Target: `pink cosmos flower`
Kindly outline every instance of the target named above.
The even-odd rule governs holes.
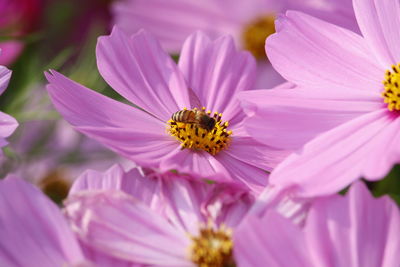
[[[68,79],[55,71],[46,74],[49,83],[48,91],[57,110],[79,131],[99,141],[120,154],[127,157],[142,166],[158,168],[162,172],[174,169],[180,172],[196,174],[206,177],[220,174],[238,181],[259,192],[267,183],[267,175],[264,170],[270,171],[287,153],[256,143],[244,130],[242,126],[244,115],[235,96],[237,92],[251,89],[254,81],[255,64],[251,56],[246,52],[237,52],[231,38],[224,36],[212,42],[201,33],[196,33],[189,37],[185,43],[177,66],[151,35],[142,31],[129,38],[116,27],[110,36],[100,37],[97,47],[97,61],[100,72],[110,86],[140,109],[113,100],[88,89]],[[211,128],[198,120],[191,121],[195,114],[201,114],[215,125]],[[176,119],[171,119],[172,115],[180,111]],[[207,115],[201,113],[202,106]]]
[[[319,199],[314,201],[308,213],[305,225],[301,227],[292,224],[289,220],[284,218],[272,210],[261,217],[251,215],[236,229],[234,253],[238,266],[251,266],[255,267],[274,266],[286,267],[293,266],[304,267],[308,266],[391,267],[398,266],[400,259],[400,240],[398,236],[400,229],[400,216],[399,211],[395,203],[387,197],[379,199],[374,199],[362,183],[358,182],[353,185],[345,197],[337,195]]]
[[[31,185],[21,179],[10,176],[5,179],[0,181],[0,261],[2,266],[47,266],[51,267],[58,266],[83,266],[85,260],[77,240],[58,207],[48,199],[38,190]]]
[[[144,176],[138,168],[125,173],[118,165],[103,174],[93,171],[89,171],[77,179],[66,202],[65,211],[73,228],[84,244],[92,249],[109,255],[118,259],[141,264],[163,266],[194,266],[194,263],[209,263],[205,266],[227,266],[221,265],[232,261],[231,229],[235,227],[242,219],[254,201],[254,196],[241,189],[233,184],[209,184],[187,176],[182,176],[169,172],[162,174],[156,173],[148,170]]]
[[[394,1],[354,0],[354,8],[362,36],[299,12],[289,12],[277,21],[277,33],[268,39],[266,46],[272,63],[281,75],[299,87],[291,90],[276,90],[248,95],[242,94],[241,99],[247,99],[244,105],[253,117],[248,123],[248,131],[258,140],[269,144],[274,143],[276,147],[289,149],[308,142],[302,149],[291,155],[275,169],[271,176],[271,183],[284,187],[298,186],[299,194],[306,196],[329,194],[338,191],[353,181],[362,177],[372,181],[382,179],[393,165],[400,162],[400,90],[398,86],[400,75],[400,50],[398,44],[400,40],[400,32],[393,29],[393,25],[400,25],[400,2]],[[265,137],[254,132],[266,132]]]
[[[8,142],[4,139],[6,138],[12,134],[18,125],[18,124],[15,119],[8,115],[2,112],[0,112],[0,148],[6,145],[7,143]],[[1,66],[0,67],[0,95],[2,94],[7,87],[11,76],[11,71],[6,68],[7,67]],[[1,156],[1,150],[0,152],[0,158]]]
[[[357,28],[350,0],[337,0],[333,1],[325,0],[319,1],[307,0],[303,1],[293,0],[250,0],[246,1],[230,0],[171,0],[167,1],[159,0],[128,0],[124,1],[115,1],[113,8],[114,22],[130,35],[142,28],[156,35],[165,49],[171,53],[178,53],[185,39],[193,32],[201,30],[208,34],[213,39],[226,34],[232,35],[237,46],[249,50],[259,61],[257,72],[257,88],[270,88],[284,81],[282,77],[273,69],[266,59],[264,47],[266,37],[274,32],[274,18],[280,13],[290,9],[300,10],[349,28],[356,30]]]

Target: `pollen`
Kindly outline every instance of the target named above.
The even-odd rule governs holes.
[[[182,149],[202,150],[214,155],[229,147],[232,131],[226,130],[230,123],[221,121],[222,113],[207,111],[204,106],[200,111],[196,108],[190,110],[184,109],[173,114],[172,119],[167,122],[167,130],[169,134],[177,139],[181,144]]]
[[[393,65],[391,70],[387,70],[385,74],[385,78],[383,82],[384,86],[384,91],[382,92],[382,96],[384,99],[384,103],[386,103],[389,110],[392,111],[400,111],[400,64],[396,65]]]
[[[270,14],[271,15],[265,15],[257,18],[249,23],[244,29],[242,33],[242,37],[244,48],[252,53],[256,59],[263,59],[266,57],[265,50],[265,41],[267,37],[275,32],[274,24],[275,16]]]
[[[218,229],[214,229],[211,225],[209,226],[201,228],[198,236],[191,236],[192,243],[190,249],[190,255],[191,261],[200,267],[228,267],[235,266],[233,258],[233,250],[232,231],[226,227],[222,226]]]

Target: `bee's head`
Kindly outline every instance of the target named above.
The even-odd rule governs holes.
[[[215,127],[216,121],[215,119],[207,115],[203,115],[201,118],[201,124],[206,130],[210,131]]]

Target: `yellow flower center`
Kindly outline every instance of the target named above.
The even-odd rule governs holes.
[[[383,81],[384,87],[384,92],[382,92],[382,96],[384,99],[384,103],[388,103],[388,109],[391,111],[400,111],[400,64],[396,65],[398,66],[394,65],[392,66],[392,70],[387,70],[385,74],[385,80]]]
[[[192,241],[192,245],[190,248],[190,255],[191,259],[197,266],[204,267],[231,267],[235,266],[233,258],[233,248],[232,233],[230,229],[227,229],[222,226],[221,228],[216,230],[211,227],[213,226],[209,226],[200,229],[199,236],[191,236]]]
[[[273,15],[265,15],[254,20],[245,27],[242,33],[242,39],[244,44],[244,48],[252,53],[256,59],[262,59],[266,57],[265,50],[265,41],[267,37],[275,32],[275,28],[274,24],[275,16]]]
[[[203,150],[213,155],[215,155],[229,146],[232,133],[232,131],[227,131],[228,122],[221,122],[222,113],[215,112],[211,117],[211,111],[206,111],[204,106],[200,111],[196,108],[190,110],[184,109],[173,114],[171,119],[167,123],[167,132],[181,142],[182,149],[189,148],[195,150]]]

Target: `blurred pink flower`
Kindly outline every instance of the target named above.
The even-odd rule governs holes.
[[[8,140],[9,142],[8,147],[12,153],[0,159],[0,179],[4,177],[10,172],[28,181],[37,185],[57,203],[59,203],[67,196],[69,188],[76,177],[88,168],[100,170],[105,170],[116,163],[122,163],[127,166],[133,163],[117,155],[96,141],[87,137],[73,129],[67,122],[54,116],[56,112],[49,100],[43,84],[39,84],[28,89],[33,93],[28,95],[24,105],[18,112],[21,117],[20,124],[18,128]]]
[[[228,178],[239,181],[258,192],[267,184],[267,174],[264,170],[270,171],[287,153],[258,144],[245,132],[242,126],[244,115],[235,96],[237,92],[251,89],[254,81],[255,63],[247,52],[237,52],[231,38],[224,36],[212,42],[201,33],[196,33],[189,37],[184,45],[178,67],[161,48],[158,42],[149,34],[143,31],[129,38],[116,27],[110,36],[100,38],[97,47],[98,68],[104,79],[119,93],[141,109],[136,108],[113,100],[88,89],[68,79],[55,71],[46,74],[49,83],[48,91],[57,110],[79,131],[99,141],[120,154],[127,157],[141,166],[159,168],[162,172],[174,169],[184,173],[198,174],[206,177],[221,174]],[[171,115],[185,108],[197,108],[201,110],[202,106],[212,111],[217,122],[212,130],[208,131],[195,124],[177,123],[171,120]]]
[[[350,0],[337,0],[333,1],[325,0],[305,0],[301,1],[295,0],[249,0],[245,1],[235,0],[171,0],[167,1],[159,0],[127,0],[123,1],[115,1],[113,6],[114,22],[130,35],[142,28],[156,35],[165,49],[171,53],[178,53],[185,39],[192,33],[198,30],[202,30],[214,39],[222,35],[229,34],[233,36],[237,46],[251,51],[259,60],[257,71],[257,88],[270,88],[282,82],[283,78],[275,71],[267,61],[264,50],[264,45],[266,37],[274,32],[274,19],[280,13],[290,9],[300,10],[351,29],[357,30],[356,24]]]
[[[21,179],[10,176],[5,179],[0,181],[0,255],[2,266],[47,266],[51,267],[56,266],[81,266],[85,261],[78,242],[58,207],[48,199],[38,190],[31,185]]]
[[[196,252],[195,238],[200,237],[207,232],[211,242],[222,242],[226,250],[216,246],[215,253],[222,257],[224,263],[232,259],[230,238],[231,230],[239,224],[254,200],[254,196],[234,184],[225,183],[217,184],[211,184],[200,181],[189,176],[182,176],[169,172],[161,174],[147,170],[146,175],[135,169],[125,173],[119,166],[115,166],[103,174],[95,171],[89,171],[82,175],[75,183],[66,202],[65,211],[73,227],[83,244],[94,250],[107,254],[113,257],[136,263],[163,266],[192,266],[195,259],[191,258]],[[221,266],[212,264],[206,266]],[[221,252],[224,256],[217,254]]]
[[[393,25],[400,25],[400,3],[395,1],[354,0],[354,6],[356,15],[363,36],[304,14],[290,11],[277,21],[277,33],[268,38],[266,45],[272,65],[290,82],[296,84],[298,88],[287,90],[275,90],[268,92],[240,94],[251,117],[246,123],[248,132],[256,139],[264,143],[273,144],[278,148],[292,149],[308,142],[303,148],[285,159],[271,174],[270,183],[284,187],[297,186],[301,196],[311,196],[329,194],[339,191],[353,181],[362,177],[372,181],[382,179],[395,163],[400,163],[400,73],[400,48],[400,32],[393,29]],[[263,137],[260,132],[266,133]]]
[[[0,148],[8,144],[5,138],[9,137],[14,131],[18,125],[17,121],[15,119],[8,115],[2,112],[0,112]],[[1,66],[0,67],[0,95],[2,94],[7,87],[11,76],[11,71],[6,68],[7,67]],[[1,157],[1,150],[0,152],[0,159]],[[1,55],[1,50],[0,53]]]
[[[67,196],[69,188],[76,177],[87,169],[105,170],[117,162],[132,166],[132,163],[123,159],[97,142],[75,131],[67,122],[60,120],[34,120],[22,123],[11,139],[9,146],[15,153],[15,157],[5,158],[2,164],[2,174],[7,173],[12,173],[29,181],[39,186],[51,199],[57,203],[61,203],[63,199]]]
[[[379,199],[374,199],[362,183],[358,182],[353,185],[345,197],[338,195],[315,200],[311,206],[304,226],[300,227],[292,224],[289,220],[284,218],[273,211],[268,212],[262,217],[250,216],[236,229],[234,253],[238,266],[248,266],[257,267],[272,266],[289,267],[294,266],[305,267],[309,266],[388,267],[398,266],[400,259],[400,240],[398,236],[400,229],[400,216],[399,211],[395,203],[387,197]]]
[[[12,39],[8,41],[4,41],[0,40],[0,49],[4,51],[0,56],[0,65],[9,65],[14,62],[23,49],[24,43],[23,41],[17,39],[22,37],[34,30],[40,17],[40,13],[42,6],[42,0],[0,0],[0,37],[6,37]]]

